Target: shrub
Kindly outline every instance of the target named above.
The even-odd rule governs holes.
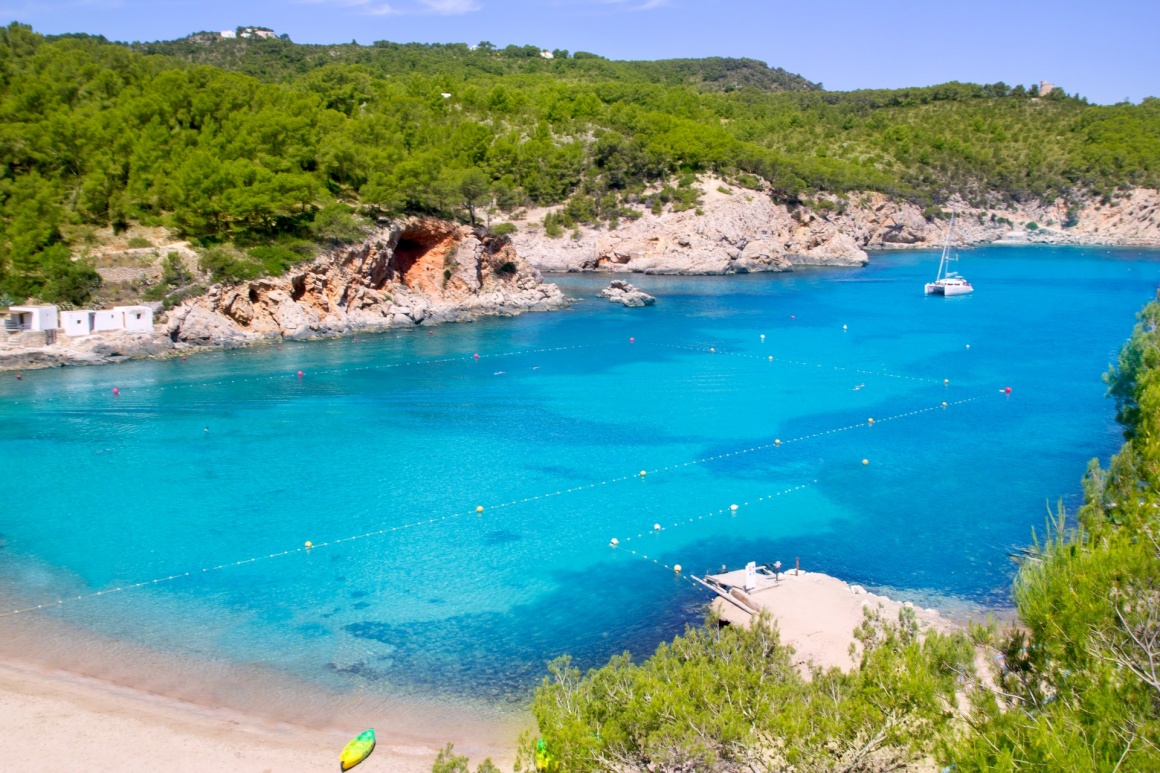
[[[491,233],[497,236],[505,236],[513,234],[518,231],[517,227],[514,223],[508,222],[504,222],[492,226]]]
[[[1026,227],[1028,231],[1034,231],[1039,229],[1039,225],[1033,221],[1028,223]]]
[[[370,229],[367,222],[356,215],[350,206],[338,202],[324,205],[315,215],[308,228],[314,238],[322,242],[353,243],[365,238]]]
[[[129,239],[126,246],[130,249],[146,248],[154,246],[149,240],[138,236],[136,236]]]
[[[510,261],[506,261],[495,268],[495,274],[505,277],[510,277],[517,273],[518,268],[514,262]]]

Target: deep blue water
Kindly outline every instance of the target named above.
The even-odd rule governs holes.
[[[967,253],[961,266],[978,290],[964,299],[922,296],[938,260],[930,254],[877,255],[870,267],[722,278],[632,278],[660,299],[654,308],[628,310],[593,297],[608,277],[558,277],[568,294],[585,298],[570,311],[339,340],[195,355],[178,360],[0,375],[1,592],[32,605],[179,574],[180,579],[67,603],[44,613],[97,632],[211,659],[271,666],[299,678],[346,689],[523,700],[551,657],[568,652],[589,666],[627,648],[641,655],[703,616],[704,594],[651,559],[692,572],[778,559],[871,586],[910,590],[945,603],[1005,604],[1013,567],[1007,551],[1027,542],[1057,498],[1074,507],[1086,462],[1118,448],[1119,432],[1100,378],[1160,279],[1160,254],[1154,252],[996,247]],[[292,554],[204,573],[203,568],[288,550]],[[321,543],[404,525],[409,527],[328,546]]]

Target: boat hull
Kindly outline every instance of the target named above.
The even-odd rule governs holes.
[[[969,284],[965,283],[961,284],[945,284],[937,283],[929,283],[925,285],[925,294],[930,295],[955,296],[968,294],[973,292],[973,287]]]

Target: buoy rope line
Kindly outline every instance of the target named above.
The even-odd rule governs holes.
[[[707,354],[717,354],[779,363],[849,372],[864,375],[879,376],[925,383],[947,383],[944,379],[906,375],[882,371],[878,371],[787,359],[771,355],[761,355],[720,349],[716,347],[695,346],[676,344],[654,343],[654,346],[684,350]]]
[[[552,498],[609,485],[733,457],[740,456],[828,435],[872,426],[871,422],[860,422],[841,427],[830,429],[729,452],[721,453],[600,481],[487,506],[480,505],[476,509],[423,519],[358,534],[216,565],[87,593],[58,598],[55,602],[43,603],[0,613],[0,618],[59,607],[65,604],[114,594],[268,560],[301,554],[320,549],[425,526],[432,526],[463,517],[472,512],[479,513]],[[875,424],[919,415],[981,400],[985,395],[980,395],[941,403],[940,405],[912,410],[873,420]]]
[[[649,530],[637,534],[635,539],[640,540],[653,536],[658,536],[672,529],[691,524],[705,519],[727,514],[736,515],[742,507],[748,507],[752,505],[749,501],[738,504],[733,504],[705,514],[678,521],[673,522],[671,526],[664,526],[658,522]],[[814,480],[810,483],[795,486],[766,495],[760,496],[753,501],[753,505],[767,500],[771,501],[782,496],[797,492],[810,487],[818,481]],[[614,537],[614,542],[610,543],[610,547],[616,548],[631,542],[634,538],[630,535],[620,540]],[[624,548],[630,552],[636,553],[630,548]],[[649,556],[643,556],[646,560]]]
[[[608,345],[600,343],[585,344],[499,352],[457,355],[446,357],[411,360],[389,363],[381,363],[358,366],[304,371],[304,376],[329,375],[456,362],[471,361],[585,349]],[[118,385],[118,395],[125,396],[126,389],[131,396],[133,390],[150,391],[173,390],[200,387],[295,378],[297,369],[275,371],[257,375],[210,381],[193,381],[175,384],[134,386],[130,381],[127,386]],[[107,386],[89,385],[69,387],[63,391],[74,392],[91,389],[103,389]]]

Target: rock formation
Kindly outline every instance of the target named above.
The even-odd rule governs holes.
[[[443,322],[472,320],[484,315],[507,315],[560,308],[567,302],[557,286],[543,283],[541,275],[518,255],[509,240],[444,221],[426,218],[414,218],[379,228],[364,242],[320,256],[309,265],[280,277],[268,277],[233,286],[219,286],[170,313],[167,331],[176,345],[238,345],[257,338],[280,337],[302,339]]]
[[[812,202],[793,207],[774,202],[768,192],[748,190],[708,177],[697,185],[703,192],[700,211],[645,213],[634,221],[622,220],[614,231],[579,228],[573,237],[549,238],[537,222],[547,210],[532,211],[512,240],[522,255],[540,270],[556,272],[594,271],[659,274],[720,274],[791,270],[798,265],[865,265],[868,249],[937,248],[946,237],[947,220],[925,214],[920,206],[875,192],[817,196]],[[959,199],[950,202],[958,214],[955,243],[966,246],[993,242],[1098,245],[1160,246],[1160,191],[1137,189],[1106,205],[1092,200],[1071,211],[1064,201],[974,209]]]
[[[614,303],[620,303],[627,307],[641,307],[655,304],[655,297],[645,293],[626,281],[620,280],[613,280],[608,287],[601,291],[599,295]]]

